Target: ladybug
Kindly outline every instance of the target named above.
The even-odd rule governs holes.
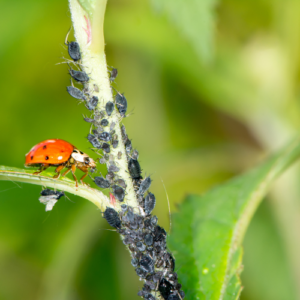
[[[39,165],[40,166],[40,170],[34,173],[35,175],[39,174],[46,169],[51,166],[58,166],[55,170],[56,174],[53,178],[60,178],[60,171],[65,168],[68,169],[61,175],[64,176],[71,171],[76,182],[76,187],[78,186],[78,182],[75,173],[76,167],[85,173],[80,180],[83,185],[83,180],[88,174],[88,170],[95,171],[96,166],[95,161],[86,154],[79,150],[74,146],[68,142],[60,139],[51,139],[41,142],[36,145],[26,154],[25,165],[27,167]]]

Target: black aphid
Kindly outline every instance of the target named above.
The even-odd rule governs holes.
[[[133,267],[137,267],[138,265],[138,260],[135,258],[134,257],[131,261],[131,263]]]
[[[137,179],[137,180],[142,178],[141,175],[141,170],[140,165],[138,161],[133,159],[130,159],[128,164],[128,168],[131,176],[133,179]]]
[[[128,152],[129,153],[132,149],[132,145],[131,140],[128,139],[125,144],[125,148],[126,152]]]
[[[93,147],[100,149],[101,147],[101,145],[99,141],[94,135],[90,134],[89,133],[87,138],[92,145],[93,145]]]
[[[72,86],[68,86],[67,88],[67,92],[73,97],[80,100],[86,100],[86,97],[82,91],[77,88]]]
[[[146,246],[141,242],[137,242],[136,244],[136,248],[140,251],[142,252],[146,250]]]
[[[87,107],[89,110],[93,110],[95,109],[97,105],[99,100],[97,96],[93,96],[87,103]]]
[[[151,246],[153,243],[153,236],[149,233],[145,235],[144,240],[144,241],[147,246]]]
[[[129,210],[126,216],[126,221],[129,222],[134,222],[135,220],[135,214],[130,210]]]
[[[118,172],[120,169],[116,166],[113,164],[112,164],[108,167],[108,171],[111,172]]]
[[[120,201],[120,202],[124,201],[125,193],[124,189],[122,187],[115,185],[112,186],[113,193],[116,199]]]
[[[120,150],[117,155],[118,159],[121,159],[122,157],[122,152]],[[115,148],[118,146],[116,145],[117,146],[113,148]]]
[[[75,61],[77,61],[81,59],[80,48],[78,43],[73,41],[69,43],[68,44],[68,52],[70,57]]]
[[[102,132],[99,136],[99,139],[106,142],[111,140],[112,138],[110,133],[106,132]]]
[[[175,268],[175,260],[173,256],[169,253],[165,253],[164,258],[167,263],[167,265],[173,272]]]
[[[180,300],[179,296],[177,295],[179,294],[170,294],[167,299],[168,300]]]
[[[112,226],[112,227],[119,228],[121,227],[121,222],[119,216],[119,214],[112,208],[106,208],[105,212],[104,213],[104,218],[107,220],[108,224]]]
[[[173,288],[174,288],[172,284],[164,278],[163,277],[159,284],[159,291],[164,299],[167,300],[168,300],[168,298],[171,293]]]
[[[107,143],[103,143],[102,146],[102,150],[107,153],[110,153],[110,145]]]
[[[112,113],[114,109],[114,103],[110,101],[106,103],[106,107],[105,107],[107,115],[110,116],[111,116]]]
[[[110,185],[109,181],[103,178],[103,177],[98,176],[94,178],[95,183],[98,187],[103,188],[109,188],[110,186]]]
[[[85,82],[89,81],[89,77],[88,76],[85,72],[81,71],[73,70],[74,69],[69,69],[69,72],[72,78],[79,82]]]
[[[135,150],[137,149],[133,150],[132,155],[131,155],[133,159],[137,160],[139,156],[139,154],[137,150]]]
[[[46,189],[42,190],[40,194],[43,196],[55,196],[52,198],[55,198],[57,200],[61,198],[61,197],[65,195],[63,191],[56,191],[49,189]]]
[[[151,219],[151,221],[150,219],[151,224],[155,226],[156,225],[158,221],[158,217],[154,215]]]
[[[116,183],[125,189],[126,188],[126,184],[124,180],[122,179],[118,179],[116,182]]]
[[[117,140],[113,140],[112,145],[114,149],[118,147],[118,145],[119,141]]]
[[[127,134],[126,133],[126,129],[124,125],[122,125],[121,130],[122,138],[125,144],[128,138]]]
[[[151,184],[151,180],[150,176],[146,177],[141,183],[139,189],[137,193],[140,195],[143,195],[149,188]]]
[[[107,119],[102,119],[100,123],[102,127],[103,126],[105,126],[103,127],[108,126],[109,123]]]
[[[139,277],[144,278],[146,277],[147,273],[140,268],[137,268],[136,271],[136,273]]]
[[[122,204],[121,207],[122,211],[125,212],[127,211],[128,207],[126,204]]]
[[[155,194],[150,193],[146,196],[144,206],[144,210],[147,215],[151,214],[151,213],[154,208],[156,203],[156,199],[154,195]]]
[[[100,164],[105,164],[106,163],[106,159],[104,158],[100,158],[102,159],[99,159]]]
[[[85,117],[84,120],[85,121],[89,123],[94,123],[95,120],[94,119]]]
[[[112,68],[112,70],[110,72],[110,81],[113,82],[116,78],[118,74],[118,70],[116,68]]]
[[[154,241],[160,241],[165,240],[166,236],[166,232],[163,228],[158,225],[157,225],[154,230]]]
[[[140,261],[140,266],[142,269],[143,270],[148,273],[153,273],[154,271],[154,263],[150,256],[148,255],[143,255]]]
[[[124,117],[125,117],[125,116],[127,109],[127,101],[124,95],[119,93],[118,92],[115,98],[117,107],[121,116]]]

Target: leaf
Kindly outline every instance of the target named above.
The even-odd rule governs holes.
[[[281,173],[300,156],[300,138],[288,146],[279,154],[271,158],[258,167],[245,174],[235,178],[226,183],[215,188],[202,196],[194,195],[188,196],[184,203],[180,206],[180,213],[174,214],[173,231],[168,241],[168,245],[173,252],[176,259],[176,264],[178,268],[178,274],[188,299],[223,300],[230,300],[237,299],[241,291],[241,284],[239,276],[241,270],[242,252],[241,243],[253,214],[267,192],[270,185]]]
[[[168,17],[178,28],[189,41],[192,45],[201,59],[205,61],[211,59],[213,51],[214,35],[214,10],[218,0],[176,0],[178,1],[170,0],[150,0],[158,11],[165,13]]]

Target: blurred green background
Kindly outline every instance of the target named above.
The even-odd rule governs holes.
[[[248,169],[296,135],[299,124],[300,36],[300,2],[296,0],[222,0],[108,0],[105,28],[107,63],[120,71],[115,87],[126,95],[132,115],[124,120],[129,136],[140,153],[140,162],[145,174],[150,174],[153,180],[151,189],[158,201],[154,212],[163,226],[169,227],[168,207],[162,179],[166,187],[173,212],[187,193],[200,193]],[[38,202],[41,187],[9,182],[0,182],[0,299],[78,300],[139,299],[137,292],[142,285],[130,264],[130,258],[117,234],[103,229],[108,228],[97,209],[89,202],[71,195],[70,200],[62,198],[51,212],[46,213],[44,205]],[[65,139],[93,156],[86,138],[90,126],[83,121],[82,114],[89,112],[66,93],[66,86],[70,83],[66,64],[59,64],[67,54],[64,40],[71,23],[67,1],[1,0],[0,20],[1,104],[0,164],[18,167],[23,167],[25,155],[34,144],[49,138]],[[279,180],[256,214],[245,237],[242,300],[289,300],[300,299],[299,183],[299,167],[295,166]]]

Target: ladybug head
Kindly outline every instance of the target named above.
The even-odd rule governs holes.
[[[96,166],[95,161],[86,154],[81,151],[77,149],[74,149],[72,154],[71,156],[75,161],[79,163],[82,163],[87,166],[85,167],[91,168],[92,173],[95,170]]]

